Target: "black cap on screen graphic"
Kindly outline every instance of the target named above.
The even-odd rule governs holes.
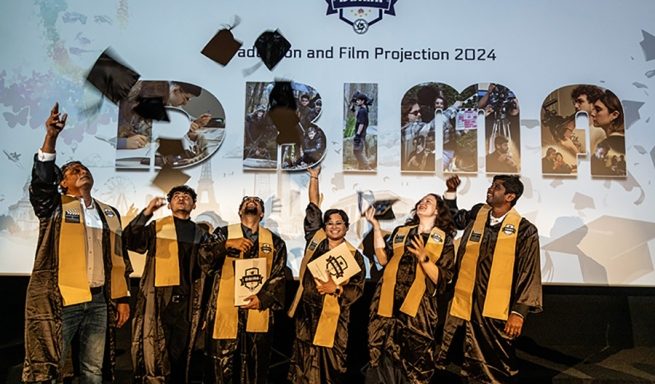
[[[145,97],[139,96],[136,104],[133,109],[138,115],[146,119],[151,119],[161,121],[170,121],[166,110],[163,96],[159,96]]]
[[[159,144],[157,151],[160,154],[164,156],[170,156],[183,155],[185,151],[183,145],[182,140],[178,139],[160,137],[158,140]]]
[[[87,75],[87,81],[94,86],[106,97],[113,102],[117,103],[127,97],[131,89],[139,79],[140,75],[135,71],[119,61],[116,54],[108,48],[99,57]]]

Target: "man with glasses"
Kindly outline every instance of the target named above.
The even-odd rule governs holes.
[[[114,350],[114,327],[121,327],[129,319],[129,275],[132,270],[126,249],[122,246],[120,215],[116,209],[91,197],[94,180],[90,170],[78,161],[68,162],[60,170],[55,164],[55,150],[57,138],[66,124],[67,114],[60,114],[56,102],[45,124],[46,132],[43,145],[35,156],[30,187],[30,198],[34,211],[40,222],[38,243],[34,265],[27,291],[25,307],[25,358],[22,377],[23,382],[50,382],[63,379],[62,370],[74,336],[79,335],[80,383],[101,383],[105,349],[109,351],[110,370],[113,374]]]
[[[203,291],[205,276],[201,271],[198,259],[199,246],[209,235],[189,217],[196,204],[197,193],[185,184],[171,188],[166,198],[154,197],[145,209],[134,218],[124,230],[123,239],[129,250],[141,253],[147,253],[136,304],[132,333],[132,359],[136,382],[151,383],[188,383],[190,363],[201,321]],[[172,215],[150,221],[156,211],[167,203]]]
[[[363,257],[345,238],[349,225],[349,219],[345,211],[338,209],[329,209],[323,215],[319,206],[320,202],[318,177],[321,167],[308,168],[309,177],[309,200],[304,223],[305,237],[307,244],[300,271],[299,287],[292,305],[288,313],[291,318],[295,317],[295,338],[288,379],[293,383],[339,383],[343,381],[346,370],[346,350],[348,338],[348,326],[350,315],[350,306],[361,297],[364,288],[365,268]],[[307,269],[307,264],[343,243],[347,245],[359,267],[360,271],[344,283],[337,285],[331,278],[327,281],[316,280]]]
[[[230,225],[215,229],[213,240],[201,246],[200,252],[202,269],[214,278],[204,323],[206,364],[204,370],[204,383],[265,383],[267,379],[272,337],[274,311],[283,310],[285,294],[287,250],[284,242],[279,236],[259,224],[264,216],[264,202],[258,197],[245,196],[239,207],[240,223]],[[257,293],[246,298],[247,304],[235,307],[235,260],[260,258],[265,260],[267,277]]]

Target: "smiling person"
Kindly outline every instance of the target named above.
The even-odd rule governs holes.
[[[309,199],[304,224],[305,237],[307,244],[301,265],[299,285],[294,301],[288,313],[291,318],[295,317],[295,338],[288,379],[293,383],[339,383],[343,381],[343,375],[346,371],[348,328],[350,317],[350,306],[362,296],[365,277],[365,268],[363,257],[345,238],[349,225],[349,218],[342,209],[329,209],[323,215],[320,208],[319,181],[320,167],[308,168],[309,177]],[[345,242],[361,270],[343,284],[337,285],[331,278],[327,281],[316,280],[307,269],[307,264]]]
[[[373,227],[375,255],[378,261],[384,268],[383,276],[378,284],[371,303],[368,333],[370,365],[366,378],[366,383],[428,383],[433,375],[435,366],[433,358],[436,350],[440,333],[438,307],[441,303],[437,298],[445,289],[452,276],[454,266],[453,225],[450,212],[440,197],[434,194],[428,194],[418,201],[405,225],[396,227],[385,243],[379,222],[373,209],[366,211],[366,217]]]
[[[285,243],[279,236],[260,224],[264,216],[264,203],[259,197],[245,196],[239,207],[240,222],[216,229],[212,240],[202,246],[200,252],[203,271],[213,277],[213,283],[203,327],[205,335],[205,363],[203,383],[266,383],[267,379],[272,341],[274,312],[283,309],[285,296],[287,250]],[[266,261],[267,277],[257,294],[247,297],[248,304],[237,307],[235,303],[235,259],[264,258]]]
[[[472,383],[506,383],[515,380],[517,372],[514,342],[522,331],[525,318],[529,312],[540,312],[542,308],[539,238],[537,228],[526,219],[521,217],[514,208],[524,189],[519,177],[514,175],[496,175],[486,193],[486,204],[477,204],[470,211],[457,209],[456,190],[461,181],[456,175],[448,179],[445,200],[455,214],[454,221],[458,229],[464,229],[457,255],[457,272],[454,282],[454,295],[444,329],[443,341],[438,357],[438,366],[445,366],[446,355],[454,343],[462,343],[453,350],[464,351],[462,373]],[[455,336],[462,331],[463,337]]]
[[[124,230],[124,241],[129,250],[147,254],[136,303],[132,333],[132,354],[135,382],[152,383],[187,383],[190,362],[201,319],[201,303],[205,277],[200,268],[198,253],[199,246],[209,235],[189,218],[196,204],[196,192],[185,184],[171,188],[166,198],[154,197],[142,212],[133,219]],[[154,213],[167,203],[172,215],[156,220],[150,221]]]
[[[26,382],[43,382],[63,379],[62,370],[74,336],[79,334],[80,383],[101,383],[105,349],[109,352],[110,370],[113,376],[114,356],[114,326],[121,327],[129,319],[129,275],[132,270],[126,249],[122,246],[120,215],[116,209],[91,197],[94,180],[90,170],[78,161],[69,162],[60,169],[55,165],[55,150],[57,139],[65,126],[67,115],[59,113],[58,104],[55,104],[45,124],[46,132],[43,145],[35,156],[30,187],[30,200],[40,223],[38,243],[35,261],[27,292],[25,307],[25,357],[22,378]]]

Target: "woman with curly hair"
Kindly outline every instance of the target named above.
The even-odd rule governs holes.
[[[438,303],[437,296],[444,291],[453,274],[454,262],[453,234],[455,230],[451,215],[442,198],[435,194],[428,194],[418,201],[405,225],[396,227],[385,243],[379,223],[373,209],[366,211],[366,217],[373,227],[374,244],[377,261],[386,268],[372,299],[369,325],[368,329],[370,365],[367,375],[367,383],[428,383],[435,369],[433,358],[440,334],[438,306],[446,303]]]

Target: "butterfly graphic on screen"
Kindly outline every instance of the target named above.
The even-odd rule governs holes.
[[[26,125],[27,123],[28,111],[28,107],[24,107],[17,113],[8,112],[4,112],[3,115],[6,121],[11,128],[14,128],[18,123],[22,126]]]

